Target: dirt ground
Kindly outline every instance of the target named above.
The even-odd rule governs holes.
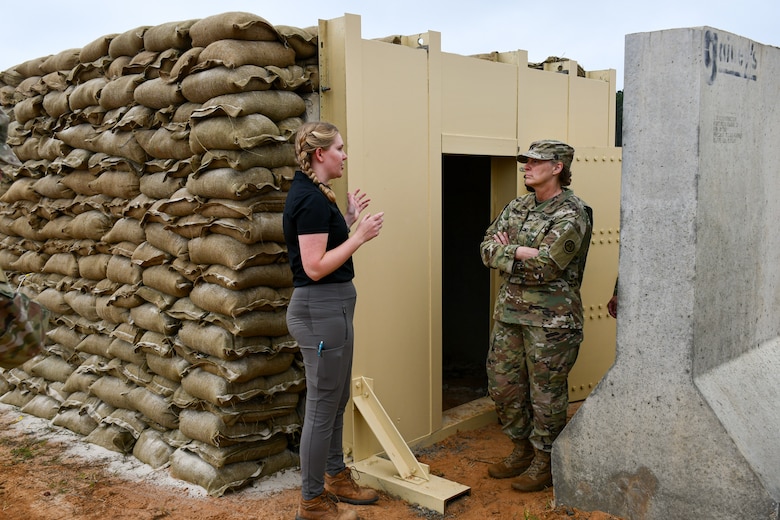
[[[0,409],[0,518],[7,520],[47,520],[51,519],[116,520],[259,520],[294,519],[299,495],[299,472],[292,470],[255,482],[252,486],[217,497],[208,497],[202,488],[169,478],[166,469],[154,470],[131,457],[126,457],[80,440],[80,436],[48,426],[48,422],[20,413],[14,408],[3,405]],[[552,489],[534,493],[520,493],[511,489],[510,480],[495,480],[487,477],[486,466],[503,458],[511,450],[511,444],[496,424],[454,435],[437,444],[415,453],[419,461],[429,465],[433,474],[470,487],[470,494],[455,499],[448,503],[443,515],[383,494],[377,504],[366,506],[339,505],[344,508],[355,509],[363,520],[403,520],[434,519],[485,520],[489,518],[533,520],[620,520],[603,512],[585,512],[565,507],[555,507]]]

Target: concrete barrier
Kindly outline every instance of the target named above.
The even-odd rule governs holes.
[[[780,484],[780,245],[777,228],[780,218],[780,50],[716,29],[702,26],[626,36],[619,304],[616,361],[555,443],[552,457],[556,504],[606,512],[628,519],[777,519]]]

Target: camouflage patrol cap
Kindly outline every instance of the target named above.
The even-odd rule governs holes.
[[[10,119],[6,113],[2,110],[0,110],[0,165],[20,166],[21,163],[14,153],[10,146],[6,143],[8,132],[8,126],[10,122]]]
[[[517,156],[517,160],[522,163],[527,162],[529,158],[541,160],[551,160],[562,161],[567,168],[570,169],[574,153],[574,148],[563,142],[554,140],[542,140],[531,143],[530,148],[527,152],[522,153]]]

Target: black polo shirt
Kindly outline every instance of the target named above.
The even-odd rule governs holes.
[[[336,283],[347,282],[354,278],[353,262],[351,257],[335,271],[316,282],[308,277],[303,269],[298,238],[299,235],[328,233],[326,250],[333,249],[347,240],[349,236],[349,229],[343,216],[337,205],[329,200],[311,180],[300,171],[296,171],[289,191],[287,195],[283,215],[283,223],[284,235],[288,250],[289,260],[293,274],[293,285],[297,287],[314,284]]]

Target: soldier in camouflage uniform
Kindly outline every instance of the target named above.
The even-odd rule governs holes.
[[[574,148],[560,141],[545,140],[532,143],[529,151],[518,155],[518,162],[525,163],[524,174],[526,186],[531,193],[516,198],[506,206],[486,231],[480,249],[483,264],[500,272],[502,282],[495,302],[493,331],[486,364],[490,394],[494,401],[504,431],[514,443],[514,450],[506,459],[488,467],[489,476],[496,478],[518,477],[512,483],[513,488],[522,491],[537,491],[552,484],[550,457],[553,442],[565,426],[568,406],[568,374],[575,362],[582,339],[583,313],[580,290],[592,229],[591,209],[569,189]]]

